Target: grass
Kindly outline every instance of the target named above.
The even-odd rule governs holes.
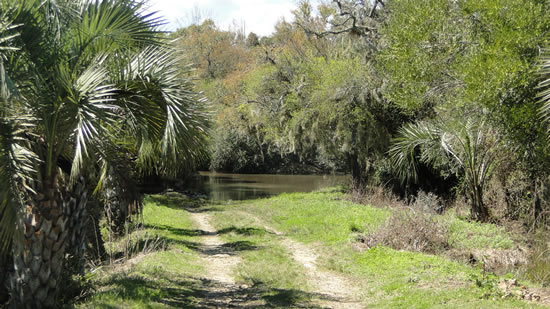
[[[503,249],[508,249],[513,247],[514,243],[512,239],[506,233],[502,227],[499,227],[493,224],[484,224],[476,222],[470,222],[454,217],[449,216],[448,219],[450,221],[449,226],[449,242],[453,247],[461,249],[478,249],[482,248]]]
[[[285,250],[280,243],[279,236],[270,231],[268,231],[249,216],[245,216],[237,212],[220,212],[214,213],[212,223],[220,233],[225,241],[230,242],[247,242],[256,247],[256,250],[249,250],[240,254],[243,262],[238,265],[235,271],[235,278],[242,283],[252,285],[257,282],[263,282],[275,288],[296,290],[301,289],[312,293],[312,291],[308,284],[302,267],[294,262],[290,253]]]
[[[389,210],[355,204],[345,199],[343,193],[335,191],[330,192],[284,194],[268,199],[258,200],[242,204],[239,208],[260,218],[276,229],[289,234],[294,238],[305,243],[316,243],[320,242],[326,245],[332,245],[350,242],[353,238],[354,233],[373,231],[385,221],[391,213]]]
[[[138,255],[124,264],[104,267],[89,275],[90,284],[94,287],[89,297],[73,306],[79,308],[206,308],[218,307],[228,299],[232,299],[231,304],[236,307],[267,307],[274,308],[303,307],[316,308],[309,300],[320,297],[309,290],[299,267],[291,262],[287,253],[277,244],[275,237],[263,229],[249,226],[250,222],[241,221],[242,229],[229,224],[217,232],[228,240],[227,246],[233,251],[250,259],[253,263],[238,268],[240,285],[228,287],[221,283],[206,279],[204,266],[199,254],[204,253],[200,239],[206,234],[197,228],[187,211],[209,211],[215,215],[220,209],[219,205],[206,204],[180,197],[150,196],[145,200],[144,213],[145,229],[133,233],[129,238],[138,239],[146,234],[158,237],[166,243],[166,250],[162,250]],[[120,251],[124,240],[117,240],[115,248]],[[285,272],[289,277],[281,277],[280,272]]]
[[[203,283],[199,278],[204,272],[204,268],[200,263],[197,251],[199,244],[196,239],[197,232],[196,227],[184,210],[181,205],[191,205],[189,200],[178,198],[170,198],[162,196],[152,196],[145,200],[144,215],[145,230],[136,231],[128,237],[144,242],[143,235],[154,235],[166,244],[166,250],[157,251],[144,255],[138,255],[125,264],[112,267],[104,267],[93,274],[90,279],[95,290],[87,300],[76,307],[84,308],[159,308],[192,306],[200,295]],[[119,251],[124,239],[117,241],[116,247]]]
[[[538,308],[537,305],[509,297],[503,298],[497,286],[501,278],[485,272],[479,268],[453,261],[441,256],[397,250],[381,246],[362,251],[354,249],[358,234],[374,232],[391,216],[392,210],[355,204],[347,200],[345,194],[336,190],[326,190],[322,192],[283,194],[273,198],[218,204],[201,203],[180,197],[152,196],[147,198],[144,213],[146,232],[166,241],[166,249],[138,256],[128,264],[100,270],[93,275],[91,281],[95,289],[93,295],[76,306],[84,308],[185,308],[218,306],[220,299],[231,298],[237,303],[236,307],[314,307],[323,299],[309,282],[304,267],[296,262],[281,240],[285,237],[307,244],[319,254],[318,267],[338,273],[361,288],[361,298],[366,306],[380,308]],[[241,259],[241,263],[234,269],[234,277],[238,284],[231,288],[220,288],[219,284],[202,278],[206,272],[201,262],[201,238],[205,233],[197,229],[187,211],[207,211],[212,225],[216,227],[218,234]],[[493,248],[510,248],[514,244],[505,231],[495,225],[472,223],[450,215],[438,217],[449,224],[449,239],[453,247],[466,249]],[[277,235],[274,231],[282,232],[285,236]]]
[[[361,286],[364,293],[361,298],[370,306],[378,308],[430,308],[445,307],[478,308],[536,308],[536,305],[511,298],[502,298],[496,286],[499,278],[486,274],[481,269],[449,260],[444,257],[404,251],[399,251],[384,247],[377,247],[361,252],[352,248],[357,233],[372,232],[382,225],[391,214],[391,210],[355,204],[348,201],[343,193],[333,190],[324,192],[283,194],[273,198],[235,203],[225,208],[223,213],[217,215],[219,224],[241,227],[253,225],[260,226],[258,220],[294,239],[308,244],[318,251],[322,267],[340,273]],[[440,220],[448,220],[450,237],[454,246],[458,248],[509,248],[513,243],[503,230],[493,225],[466,222],[458,218],[441,217]],[[245,259],[245,264],[252,269],[255,265],[252,260]],[[278,280],[285,281],[286,273],[281,271]],[[256,219],[247,221],[244,217],[247,213]],[[269,263],[270,255],[265,257],[263,263]],[[257,276],[272,276],[262,273]],[[233,237],[245,237],[237,235]]]

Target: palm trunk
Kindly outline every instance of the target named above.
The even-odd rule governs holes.
[[[57,199],[44,199],[27,208],[27,213],[24,217],[24,242],[14,244],[14,261],[15,271],[12,283],[14,304],[18,308],[53,308],[56,303],[56,299],[60,282],[60,277],[63,266],[68,231],[67,226],[68,218],[62,211],[62,197],[57,193]]]
[[[102,216],[104,210],[101,204],[94,200],[89,200],[87,204],[87,212],[89,215],[90,220],[88,220],[89,223],[86,229],[86,237],[89,242],[90,246],[88,252],[92,260],[101,261],[106,257],[106,251],[104,241],[102,237],[101,231],[100,227],[99,222]]]
[[[540,226],[542,226],[541,221],[542,208],[541,201],[539,193],[538,178],[535,178],[533,186],[534,197],[533,202],[533,229],[535,229]]]
[[[79,182],[75,186],[72,191],[64,206],[64,212],[69,219],[68,224],[69,237],[68,240],[68,254],[69,252],[68,269],[71,274],[83,274],[84,271],[85,261],[84,253],[87,245],[87,233],[86,228],[88,225],[88,218],[86,209],[87,201],[87,192],[84,180],[81,178]]]
[[[106,188],[104,193],[105,213],[107,218],[107,222],[111,231],[116,235],[120,235],[124,234],[125,229],[124,229],[126,221],[128,218],[128,205],[123,201],[120,190],[118,190],[114,187],[110,187]]]
[[[83,239],[85,222],[86,190],[82,181],[75,186],[71,192],[63,194],[56,188],[45,189],[36,196],[43,197],[37,201],[30,201],[24,219],[24,243],[14,243],[14,264],[15,270],[11,284],[14,304],[16,308],[55,308],[64,268],[66,249],[68,244],[72,263],[70,271],[83,270]]]
[[[105,185],[105,189],[103,193],[103,200],[105,209],[105,213],[110,230],[117,236],[123,235],[126,231],[125,227],[127,223],[132,222],[133,215],[139,215],[141,211],[141,195],[137,190],[133,190],[134,186],[127,186],[130,188],[122,188],[113,176],[109,176],[104,179]]]
[[[472,193],[471,197],[472,199],[471,216],[473,220],[484,222],[489,218],[488,208],[486,206],[483,201],[483,193],[481,185],[474,185],[472,189]]]

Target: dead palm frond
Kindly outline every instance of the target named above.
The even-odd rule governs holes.
[[[550,49],[545,49],[542,53],[539,66],[540,67],[539,71],[542,77],[542,79],[538,87],[540,91],[538,95],[539,96],[541,105],[540,112],[543,119],[548,122],[550,119]]]

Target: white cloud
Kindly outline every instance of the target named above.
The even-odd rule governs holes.
[[[174,30],[179,27],[187,25],[191,23],[192,12],[195,7],[199,8],[202,14],[212,19],[223,29],[227,29],[232,25],[234,20],[239,24],[244,21],[247,32],[254,32],[260,35],[270,35],[274,30],[275,24],[283,17],[287,20],[291,19],[291,10],[296,8],[295,0],[229,0],[225,1],[213,0],[190,1],[186,0],[150,0],[151,10],[156,11],[168,21],[167,30]]]

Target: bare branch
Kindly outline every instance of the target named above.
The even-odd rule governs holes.
[[[364,37],[372,33],[376,32],[376,27],[371,27],[363,25],[363,21],[367,19],[373,19],[376,15],[377,8],[380,6],[384,6],[384,2],[381,0],[375,0],[368,14],[366,14],[365,8],[356,8],[359,6],[366,6],[365,1],[360,1],[350,5],[341,0],[333,0],[338,9],[338,16],[346,18],[342,21],[330,21],[329,23],[332,29],[321,31],[316,31],[310,28],[299,21],[294,22],[309,35],[313,35],[318,38],[322,38],[331,35],[337,35],[345,33],[350,33],[363,36]]]

